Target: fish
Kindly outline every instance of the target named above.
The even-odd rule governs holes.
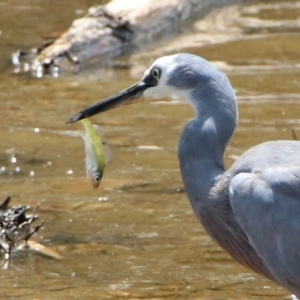
[[[84,128],[84,133],[82,134],[85,144],[86,158],[85,158],[87,178],[91,181],[92,185],[95,189],[99,186],[101,181],[106,164],[107,164],[106,157],[105,142],[104,144],[100,135],[97,131],[95,127],[97,125],[93,125],[90,120],[86,118],[81,120]]]

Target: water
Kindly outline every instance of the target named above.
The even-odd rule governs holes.
[[[226,162],[228,166],[249,147],[267,140],[293,138],[292,130],[300,138],[299,109],[300,95],[299,72],[299,36],[296,23],[288,30],[275,30],[259,23],[249,35],[249,22],[234,24],[229,14],[239,12],[242,17],[256,17],[260,20],[295,21],[295,8],[289,8],[284,1],[275,1],[278,7],[274,11],[271,0],[265,6],[250,3],[245,7],[225,8],[212,14],[195,26],[195,33],[174,39],[122,60],[133,64],[131,69],[95,71],[56,79],[44,78],[39,80],[13,74],[9,64],[9,54],[16,50],[39,44],[43,37],[64,29],[92,3],[78,1],[61,1],[11,0],[0,2],[1,57],[0,92],[2,107],[0,130],[1,137],[0,166],[5,167],[6,173],[0,176],[2,198],[12,195],[12,204],[40,205],[39,216],[46,221],[44,227],[34,239],[61,254],[64,259],[58,260],[29,252],[16,253],[8,270],[0,270],[0,299],[238,299],[282,299],[289,294],[283,289],[238,265],[207,236],[194,215],[186,197],[180,176],[177,158],[177,144],[182,127],[194,114],[188,106],[163,102],[154,104],[144,101],[91,118],[102,128],[105,139],[113,149],[114,159],[106,169],[100,188],[94,191],[85,175],[84,145],[79,134],[81,124],[66,126],[65,121],[75,112],[134,83],[157,56],[179,51],[199,54],[216,63],[229,77],[238,94],[240,117],[239,125],[226,153]],[[17,158],[15,164],[10,160],[13,155]]]

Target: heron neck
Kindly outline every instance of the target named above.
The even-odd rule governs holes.
[[[224,110],[221,105],[217,105],[212,111],[211,106],[206,111],[205,107],[201,107],[201,112],[196,114],[196,118],[187,124],[181,137],[179,145],[179,150],[178,154],[179,158],[182,176],[190,201],[196,214],[201,218],[201,207],[206,206],[211,206],[211,189],[221,177],[225,170],[224,165],[223,158],[226,147],[236,127],[236,107],[232,106],[231,109]]]

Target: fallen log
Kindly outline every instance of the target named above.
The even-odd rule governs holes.
[[[162,0],[158,1],[146,0],[133,0],[129,1],[119,0],[113,0],[106,5],[91,7],[83,18],[75,20],[68,30],[52,43],[46,45],[38,48],[34,48],[28,51],[18,51],[12,55],[12,61],[16,73],[23,72],[29,72],[36,77],[41,77],[48,73],[53,76],[57,76],[64,71],[78,71],[90,63],[102,66],[109,60],[118,56],[135,51],[155,42],[180,34],[183,31],[192,27],[193,22],[201,18],[212,9],[239,1],[237,0]]]

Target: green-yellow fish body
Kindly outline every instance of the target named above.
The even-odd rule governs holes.
[[[81,120],[85,130],[82,136],[85,142],[86,160],[85,158],[86,166],[86,170],[87,176],[91,182],[94,188],[96,188],[99,186],[105,167],[106,163],[105,150],[104,145],[100,136],[93,125],[90,120],[86,118]]]

